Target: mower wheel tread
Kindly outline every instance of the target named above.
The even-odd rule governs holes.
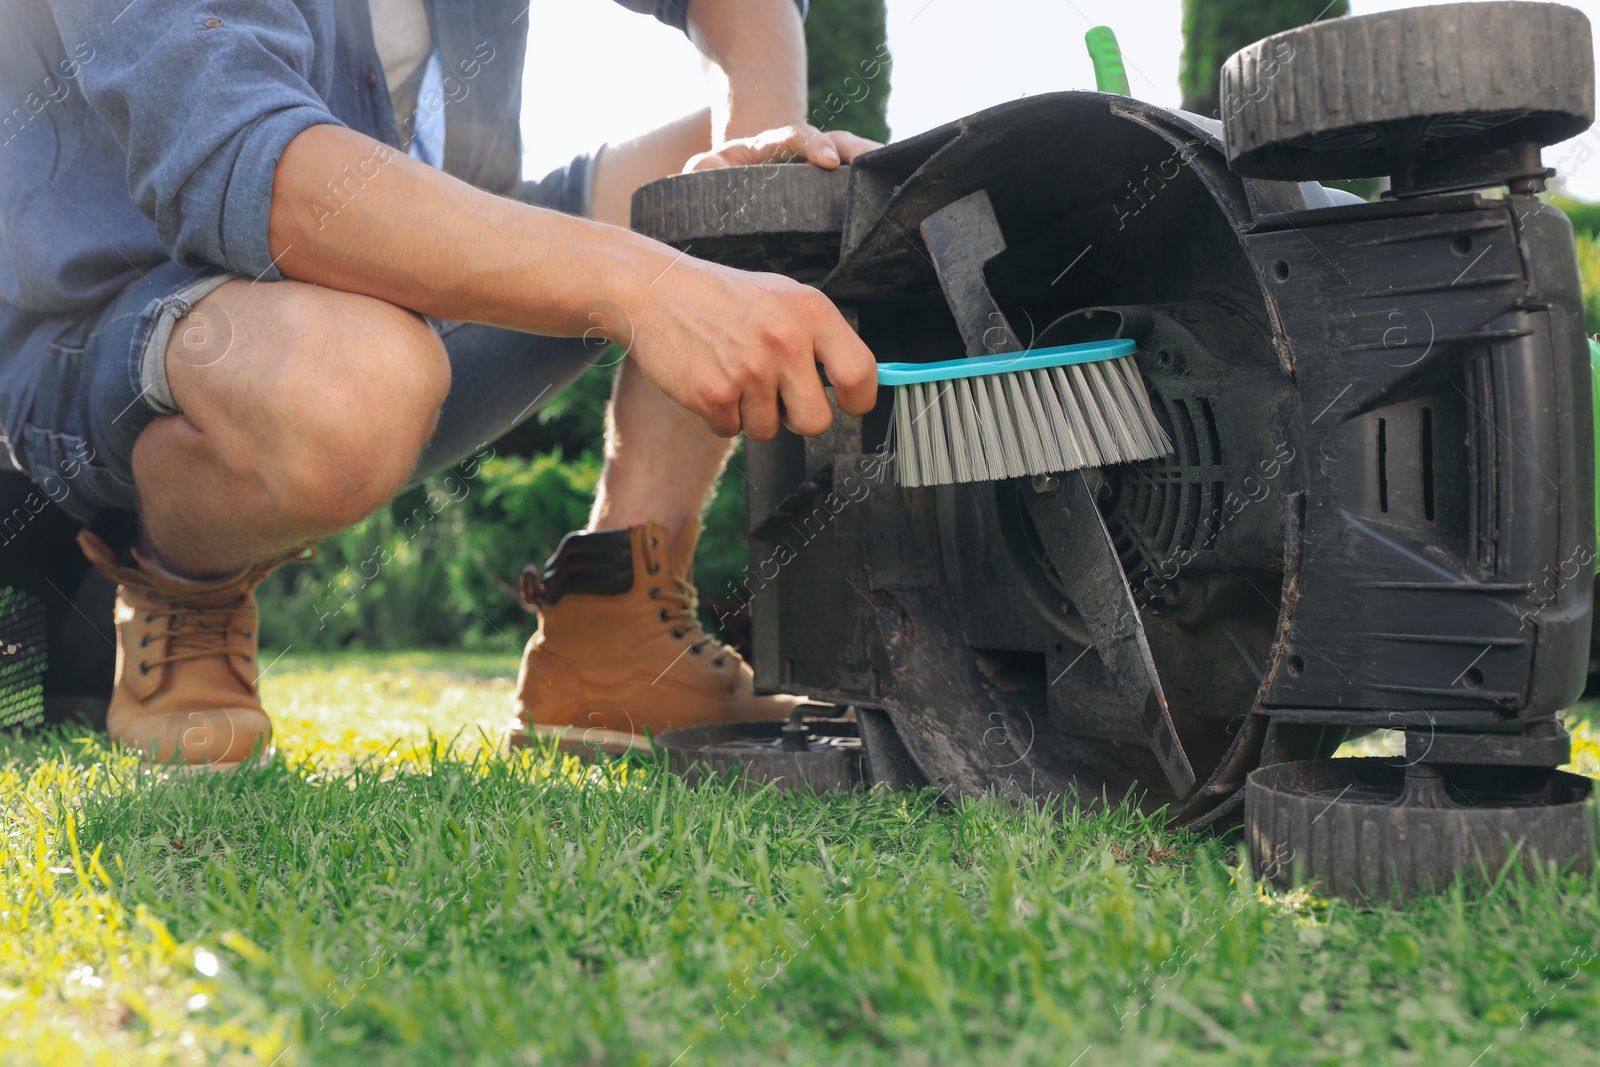
[[[808,280],[836,264],[847,199],[849,168],[843,166],[831,171],[803,163],[732,167],[675,175],[646,184],[633,195],[632,224],[637,231],[702,258],[747,269],[770,270]]]
[[[1221,99],[1226,151],[1230,167],[1241,176],[1280,180],[1323,180],[1371,177],[1389,173],[1384,141],[1395,123],[1427,122],[1427,137],[1494,149],[1525,141],[1547,146],[1583,132],[1594,120],[1594,66],[1590,22],[1581,11],[1559,4],[1503,0],[1413,8],[1316,22],[1267,37],[1233,54],[1222,67]]]

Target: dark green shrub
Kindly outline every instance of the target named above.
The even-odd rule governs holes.
[[[549,449],[526,459],[490,448],[405,493],[373,517],[322,542],[316,561],[282,568],[259,590],[263,639],[270,647],[302,649],[451,647],[498,649],[520,648],[534,622],[515,597],[518,577],[527,562],[542,565],[564,534],[585,525],[600,471],[601,426],[611,372],[599,367],[542,410],[533,431],[544,435]],[[728,588],[745,565],[744,476],[731,469],[708,510],[696,560],[697,584],[709,593]],[[742,454],[733,461],[742,471]]]
[[[1600,232],[1600,202],[1580,200],[1560,193],[1552,193],[1542,197],[1549,203],[1563,211],[1569,217],[1576,235],[1593,237]]]

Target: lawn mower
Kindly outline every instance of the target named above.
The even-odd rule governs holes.
[[[8,449],[0,441],[0,729],[26,731],[49,725],[73,724],[103,730],[112,686],[115,655],[115,635],[112,610],[116,587],[92,568],[74,541],[79,525],[53,502],[66,485],[59,477],[37,486],[10,464]]]
[[[1563,771],[1571,746],[1557,713],[1582,692],[1590,658],[1596,531],[1591,375],[1571,224],[1537,196],[1548,176],[1539,149],[1582,133],[1593,121],[1593,58],[1588,20],[1559,4],[1479,2],[1317,22],[1244,48],[1223,67],[1221,114],[1209,119],[1107,92],[1058,92],[997,106],[878,150],[835,172],[785,164],[689,173],[644,186],[634,198],[635,227],[700,257],[813,282],[833,298],[882,362],[952,360],[999,327],[1030,348],[1127,338],[1172,452],[1144,462],[990,482],[901,489],[896,484],[888,402],[811,440],[785,433],[746,450],[750,567],[734,588],[705,590],[721,604],[748,604],[759,686],[814,698],[792,721],[670,731],[659,739],[672,768],[819,789],[865,785],[1093,805],[1129,801],[1196,829],[1239,826],[1258,874],[1357,897],[1412,893],[1509,862],[1588,863],[1590,780]],[[75,549],[72,522],[21,474],[0,470],[0,726],[102,721],[112,673],[111,590]],[[1403,757],[1331,759],[1347,738],[1376,729],[1404,730]],[[930,243],[923,224],[981,192],[988,209]],[[1384,176],[1388,191],[1371,203],[1318,182]]]
[[[735,588],[707,593],[749,605],[758,685],[828,703],[831,716],[668,732],[659,739],[673,767],[816,789],[865,784],[1101,804],[1128,799],[1193,828],[1242,826],[1257,873],[1356,897],[1412,893],[1507,864],[1587,863],[1591,781],[1565,771],[1571,742],[1557,714],[1583,691],[1590,654],[1596,527],[1591,375],[1572,225],[1538,196],[1548,176],[1540,149],[1584,132],[1593,121],[1593,54],[1587,18],[1554,3],[1443,5],[1313,23],[1243,48],[1222,69],[1221,115],[1210,119],[1106,92],[1058,92],[1000,105],[888,146],[834,172],[790,164],[683,174],[642,187],[634,201],[635,228],[701,257],[812,282],[835,300],[880,361],[948,361],[999,324],[1031,348],[1128,338],[1172,452],[1144,462],[992,482],[898,488],[887,403],[812,440],[788,434],[746,447],[750,566]],[[1404,730],[1403,757],[1332,759],[1347,738],[1379,729]],[[993,209],[954,236],[924,222],[981,191]],[[1318,182],[1382,176],[1387,188],[1373,203]]]

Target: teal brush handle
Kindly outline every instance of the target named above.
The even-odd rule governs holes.
[[[1131,338],[1100,341],[927,363],[878,363],[878,380],[880,385],[897,386],[934,381],[943,381],[1051,367],[1105,361],[1131,355],[1136,352],[1136,344]]]

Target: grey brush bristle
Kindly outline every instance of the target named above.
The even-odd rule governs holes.
[[[1006,479],[1147,459],[1172,452],[1170,441],[1159,424],[1132,357],[896,387],[892,433],[897,483],[909,487]]]

